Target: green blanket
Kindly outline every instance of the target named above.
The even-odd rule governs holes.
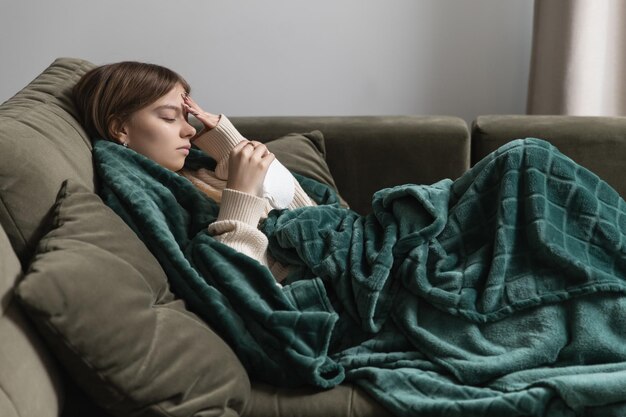
[[[364,217],[333,204],[333,194],[322,185],[298,176],[305,190],[322,206],[272,212],[262,226],[270,241],[271,254],[294,268],[284,289],[276,287],[269,272],[254,261],[214,241],[204,229],[216,217],[217,207],[183,178],[122,147],[102,141],[95,142],[94,153],[105,201],[131,225],[164,266],[174,290],[233,347],[253,378],[285,386],[308,384],[328,388],[346,379],[357,383],[398,416],[518,416],[623,415],[626,411],[626,204],[610,186],[542,140],[526,139],[511,142],[488,156],[456,181],[445,180],[429,186],[407,184],[379,191],[373,196],[372,213]],[[194,152],[188,162],[211,167],[211,161]]]

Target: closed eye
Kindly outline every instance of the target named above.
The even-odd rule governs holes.
[[[185,112],[180,104],[175,104],[164,104],[157,107],[153,110],[156,114],[164,120],[170,123],[174,122],[178,117],[183,116]],[[168,116],[175,116],[173,117],[166,117]]]

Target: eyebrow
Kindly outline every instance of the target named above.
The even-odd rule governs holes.
[[[179,113],[182,112],[182,108],[183,107],[169,104],[167,105],[162,105],[155,108],[155,110],[170,109],[175,111]]]

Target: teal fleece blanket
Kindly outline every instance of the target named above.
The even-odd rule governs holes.
[[[531,138],[513,141],[489,155],[456,181],[444,180],[432,185],[407,184],[378,191],[372,198],[372,212],[366,216],[339,207],[330,189],[303,177],[296,177],[321,206],[271,212],[261,228],[269,238],[271,255],[293,267],[288,286],[275,287],[271,274],[257,262],[212,240],[205,228],[216,216],[218,207],[183,178],[160,167],[132,151],[106,141],[95,141],[94,156],[102,184],[102,198],[137,232],[165,268],[174,291],[231,345],[253,378],[283,386],[312,385],[327,389],[347,379],[361,386],[397,416],[522,416],[623,415],[626,411],[626,206],[623,199],[601,179],[572,161],[545,141]],[[189,165],[212,167],[215,163],[197,151],[188,158]]]

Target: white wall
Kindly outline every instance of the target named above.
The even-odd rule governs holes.
[[[128,59],[158,63],[178,71],[191,83],[196,100],[209,111],[225,113],[232,116],[259,115],[349,115],[438,114],[457,115],[469,121],[482,113],[525,113],[532,28],[533,0],[221,0],[55,0],[0,0],[0,102],[10,97],[59,56],[80,57],[99,64]]]

